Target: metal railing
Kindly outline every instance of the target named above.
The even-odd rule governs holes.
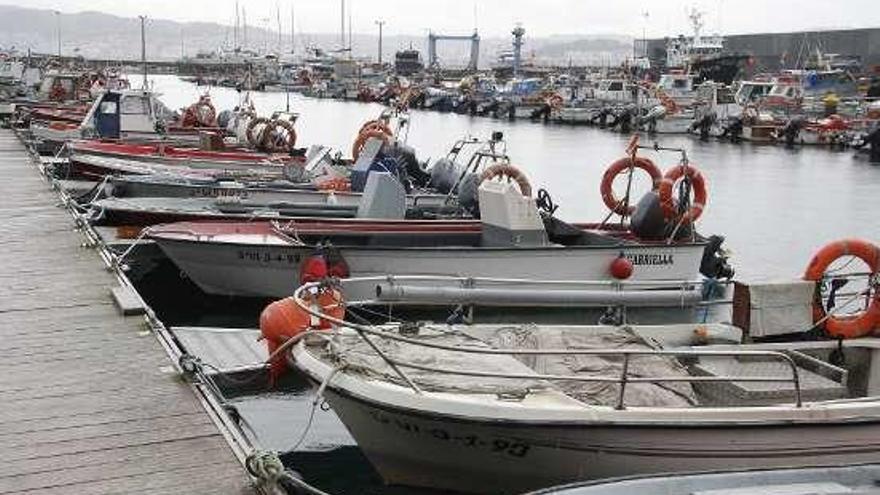
[[[792,357],[783,352],[758,350],[703,350],[581,349],[506,349],[470,346],[453,346],[424,341],[377,329],[372,326],[346,321],[325,313],[318,307],[314,307],[303,300],[303,293],[313,293],[330,287],[325,281],[302,285],[293,294],[296,304],[309,314],[338,326],[350,328],[418,395],[424,392],[402,368],[452,375],[518,380],[573,381],[599,383],[615,383],[620,386],[615,408],[621,410],[626,409],[625,394],[627,385],[634,383],[671,383],[740,382],[791,383],[794,390],[796,407],[802,407],[801,383],[797,364]],[[392,357],[380,349],[371,337],[447,352],[488,355],[527,356],[605,356],[622,358],[621,373],[616,376],[577,376],[522,373],[502,373],[462,369],[453,369],[424,365]],[[635,377],[630,375],[629,367],[633,358],[642,356],[663,357],[715,357],[766,358],[784,363],[791,371],[791,377],[743,376],[673,376]]]

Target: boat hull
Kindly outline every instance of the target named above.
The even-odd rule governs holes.
[[[369,277],[393,275],[439,275],[489,278],[570,281],[594,281],[609,280],[608,267],[622,253],[634,263],[633,281],[657,281],[659,286],[680,292],[683,281],[697,280],[704,247],[701,243],[675,246],[659,245],[613,245],[563,248],[559,247],[530,248],[428,247],[338,247],[350,269],[352,277]],[[216,242],[209,237],[192,240],[181,240],[159,234],[152,236],[171,260],[207,294],[250,297],[287,297],[297,285],[302,260],[314,253],[315,248],[308,245],[294,245],[266,236],[262,242]],[[375,298],[376,283],[346,286],[347,297],[351,300],[370,300]]]
[[[152,197],[175,198],[236,198],[258,202],[283,202],[316,205],[332,205],[358,207],[362,197],[362,193],[312,190],[308,184],[283,188],[277,187],[252,187],[241,184],[232,184],[217,182],[190,183],[182,182],[170,182],[130,179],[111,179],[112,196],[130,198]],[[407,206],[438,207],[443,206],[447,199],[445,195],[433,194],[407,195]]]
[[[605,425],[587,422],[543,423],[482,421],[389,408],[370,399],[353,396],[330,385],[323,395],[387,483],[478,493],[517,493],[576,481],[636,475],[747,469],[842,465],[880,461],[880,421],[844,423],[737,425]]]

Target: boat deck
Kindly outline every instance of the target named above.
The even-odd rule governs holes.
[[[0,493],[81,494],[137,493],[162,494],[234,494],[255,493],[249,479],[223,434],[190,386],[180,379],[160,342],[149,329],[143,316],[123,317],[114,305],[110,290],[119,284],[94,249],[83,247],[84,238],[74,230],[73,216],[58,205],[58,199],[36,169],[23,145],[11,131],[0,129],[0,376]]]

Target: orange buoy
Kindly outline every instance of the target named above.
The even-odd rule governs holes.
[[[858,239],[847,239],[834,242],[825,246],[816,253],[810,262],[803,279],[818,282],[824,278],[826,270],[835,260],[847,256],[854,256],[862,260],[868,265],[872,276],[876,276],[880,270],[880,248],[870,242]],[[827,333],[833,337],[846,338],[854,338],[866,335],[880,325],[880,291],[875,290],[868,308],[855,315],[830,316],[825,320],[824,327]],[[814,322],[818,322],[827,316],[821,299],[821,295],[817,287],[814,305]]]
[[[328,320],[313,316],[299,306],[292,296],[269,304],[260,315],[260,328],[262,336],[266,341],[268,352],[270,356],[287,341],[311,329],[328,330],[332,325]],[[338,290],[323,289],[316,294],[308,294],[304,296],[307,304],[314,309],[320,308],[322,313],[341,320],[345,315],[345,308],[343,296]],[[287,369],[286,360],[281,356],[277,356],[270,361],[270,380],[273,384]]]
[[[382,140],[385,146],[390,144],[391,140],[391,136],[380,129],[376,128],[371,128],[363,131],[358,135],[353,145],[352,152],[353,160],[357,161],[358,158],[364,147],[369,139],[374,138]]]
[[[660,184],[658,192],[661,206],[667,219],[677,219],[678,213],[678,206],[673,196],[673,189],[675,184],[685,176],[690,180],[694,193],[694,200],[690,208],[678,220],[684,223],[693,223],[701,216],[705,208],[708,197],[706,182],[700,171],[691,165],[686,166],[682,164],[675,167],[666,172]]]
[[[622,280],[626,280],[632,276],[634,269],[633,263],[621,253],[609,266],[609,272],[615,279]]]
[[[523,196],[530,197],[532,193],[531,185],[524,173],[514,166],[509,164],[496,164],[487,168],[482,174],[480,178],[480,184],[486,181],[501,177],[507,177],[517,183]]]
[[[641,157],[634,158],[627,156],[612,163],[605,172],[600,187],[600,191],[603,201],[608,208],[619,215],[624,216],[631,216],[635,210],[635,206],[630,204],[625,204],[616,198],[613,191],[613,183],[616,177],[622,173],[631,169],[639,169],[643,170],[649,174],[652,180],[652,191],[656,191],[659,187],[662,177],[662,173],[658,167],[649,159]]]

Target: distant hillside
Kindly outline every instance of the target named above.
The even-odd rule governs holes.
[[[62,51],[66,55],[79,54],[87,58],[134,59],[140,57],[140,39],[139,20],[135,18],[124,18],[97,12],[61,14]],[[181,23],[165,20],[147,19],[147,57],[154,60],[171,60],[179,58],[182,52],[190,56],[200,52],[210,52],[221,46],[231,46],[233,39],[233,28],[215,23]],[[525,55],[546,63],[616,63],[631,53],[632,39],[624,36],[562,35],[543,38],[531,38],[526,35]],[[24,50],[53,53],[57,52],[56,17],[53,11],[0,5],[0,47],[13,47]],[[438,48],[438,54],[444,64],[452,66],[465,64],[469,48],[466,43],[443,43]],[[390,36],[384,40],[386,59],[397,49],[412,47],[426,53],[426,41],[424,36]],[[297,50],[301,51],[309,44],[333,50],[338,44],[338,34],[298,33],[296,37]],[[252,48],[276,50],[278,42],[277,32],[269,32],[252,26],[248,28],[249,44]],[[481,45],[481,65],[486,66],[496,58],[497,52],[510,49],[510,40],[506,38],[483,38]],[[354,34],[353,39],[353,50],[356,57],[376,57],[377,41],[376,35]],[[285,51],[290,49],[290,36],[283,35],[280,43]]]

